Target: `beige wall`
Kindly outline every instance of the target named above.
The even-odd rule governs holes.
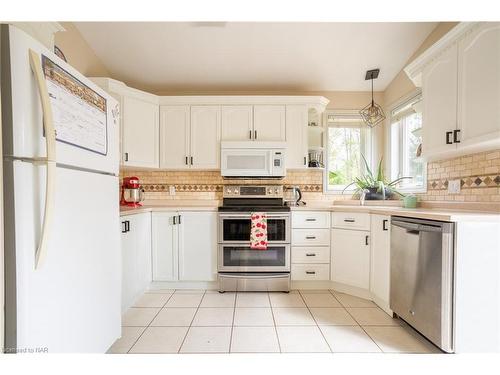
[[[69,64],[86,76],[102,76],[109,77],[110,73],[102,63],[74,25],[69,22],[61,22],[61,24],[67,31],[55,33],[55,43],[63,52]]]
[[[388,107],[395,103],[399,99],[408,94],[415,89],[414,85],[402,69],[386,88],[384,92],[384,97],[383,101],[386,107]],[[449,31],[459,23],[455,22],[442,22],[434,29],[410,58],[405,66],[415,59]]]

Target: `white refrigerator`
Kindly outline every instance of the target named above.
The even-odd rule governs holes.
[[[118,102],[31,37],[15,27],[2,24],[1,42],[2,135],[3,141],[5,240],[5,352],[105,352],[120,335],[121,266],[119,220],[119,112]]]

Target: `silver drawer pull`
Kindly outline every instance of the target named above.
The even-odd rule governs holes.
[[[313,275],[317,273],[314,271],[306,271],[306,275],[307,274]]]
[[[316,239],[316,236],[306,236],[306,239]]]
[[[308,253],[304,254],[308,257],[312,257],[317,255],[314,253]]]
[[[317,220],[314,218],[306,218],[305,221],[310,222],[314,222]]]
[[[351,218],[347,218],[343,220],[345,221],[344,222],[354,223],[355,221],[355,219]]]

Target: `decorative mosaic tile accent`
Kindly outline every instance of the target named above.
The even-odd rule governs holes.
[[[428,163],[427,168],[427,192],[418,196],[421,201],[451,201],[474,202],[500,202],[500,150],[491,151],[473,154],[445,160]],[[449,180],[460,180],[461,190],[459,194],[449,194],[447,191]]]
[[[494,187],[500,187],[500,175],[490,175],[488,176],[475,176],[461,177],[460,180],[461,188],[471,188]],[[449,180],[434,180],[432,181],[428,181],[428,190],[445,190],[448,188]],[[453,178],[454,180],[458,178]]]

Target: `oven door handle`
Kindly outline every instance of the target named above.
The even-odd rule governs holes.
[[[264,277],[267,279],[268,278],[281,278],[286,277],[290,274],[288,272],[284,272],[279,274],[274,274],[270,273],[270,274],[266,273],[264,276],[261,272],[261,274],[256,274],[252,275],[248,273],[242,272],[245,274],[244,278],[256,279],[260,279]],[[225,273],[222,271],[223,272],[219,272],[219,274],[226,278],[242,278],[242,274],[231,274]]]

